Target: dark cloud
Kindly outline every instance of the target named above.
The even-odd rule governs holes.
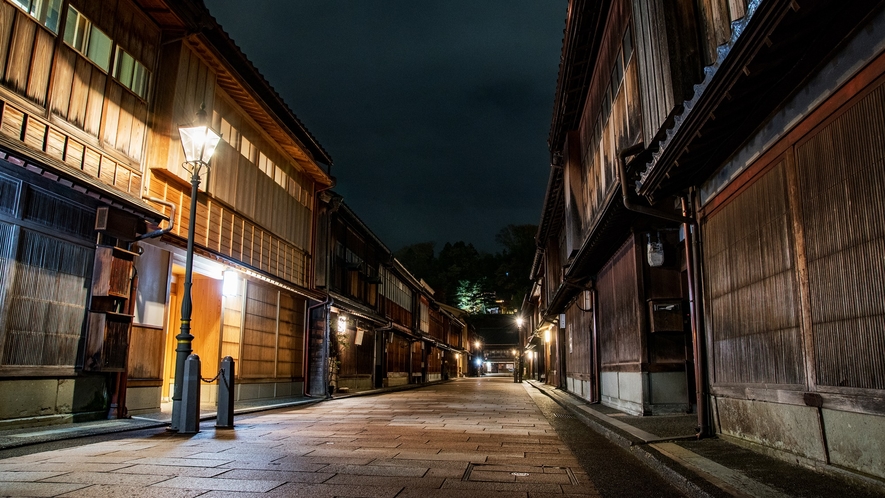
[[[338,179],[337,191],[393,250],[410,243],[433,240],[440,248],[445,242],[463,240],[485,250],[495,251],[494,233],[507,224],[538,223],[548,170],[547,133],[549,128],[567,0],[376,0],[306,1],[284,0],[207,0],[205,4],[335,160],[333,173]]]

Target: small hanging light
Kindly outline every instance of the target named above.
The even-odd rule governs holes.
[[[649,266],[654,267],[661,267],[664,263],[664,246],[659,232],[656,239],[652,240],[651,234],[646,234],[647,238],[647,258]]]

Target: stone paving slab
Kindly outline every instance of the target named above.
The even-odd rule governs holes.
[[[192,498],[198,496],[206,496],[204,490],[190,490],[163,488],[149,488],[128,486],[112,485],[93,485],[60,496],[64,498],[119,498],[123,497],[130,498]],[[253,498],[262,495],[252,494]]]

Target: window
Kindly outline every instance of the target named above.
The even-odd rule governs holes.
[[[124,86],[143,99],[146,99],[149,76],[150,74],[146,67],[118,46],[116,53],[114,72],[113,76]]]
[[[251,143],[245,136],[241,136],[241,142],[240,151],[243,156],[249,161],[254,163],[254,156],[253,152],[255,150]]]
[[[12,3],[18,6],[39,22],[41,23],[54,33],[58,34],[61,4],[62,0],[12,0]]]
[[[107,72],[110,67],[111,50],[113,45],[110,37],[97,28],[85,17],[72,7],[69,7],[64,34],[64,41],[73,48],[85,56],[91,61]]]
[[[277,184],[282,187],[285,188],[287,182],[286,176],[287,176],[279,166],[274,166],[274,179]]]
[[[238,131],[224,118],[220,118],[220,122],[221,138],[234,148],[236,149],[238,146]]]

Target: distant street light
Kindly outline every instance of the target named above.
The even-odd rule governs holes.
[[[200,183],[201,170],[205,167],[208,172],[210,160],[221,137],[208,126],[206,109],[202,105],[196,116],[196,124],[189,126],[178,127],[185,158],[184,168],[191,174],[191,193],[186,258],[184,290],[182,300],[180,334],[176,336],[177,340],[172,419],[170,428],[178,431],[182,401],[183,379],[185,363],[192,350],[193,335],[190,334],[192,310],[192,300],[191,293],[192,281],[194,237],[198,190]]]

